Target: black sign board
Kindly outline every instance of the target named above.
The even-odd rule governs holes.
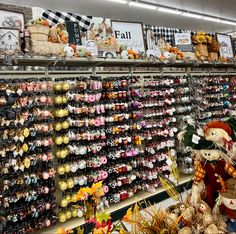
[[[72,44],[81,45],[80,30],[79,24],[78,22],[70,21],[65,21],[66,26],[69,36],[69,44]]]

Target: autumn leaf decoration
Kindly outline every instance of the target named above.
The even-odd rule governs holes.
[[[180,176],[179,169],[178,171],[178,166],[174,159],[175,158],[171,155],[171,151],[169,149],[168,153],[168,157],[171,162],[170,168],[171,170],[170,169],[171,175],[177,180],[175,181],[179,182]]]
[[[169,196],[177,201],[180,199],[180,196],[179,192],[178,192],[176,187],[173,182],[172,182],[167,178],[162,175],[160,175],[159,178],[160,182],[168,194]]]

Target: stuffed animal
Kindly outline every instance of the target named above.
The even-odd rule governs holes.
[[[66,57],[70,57],[70,58],[74,56],[74,49],[70,46],[65,46],[64,51]]]
[[[204,134],[206,139],[212,141],[220,147],[224,149],[227,153],[233,160],[236,159],[236,144],[233,140],[235,139],[234,133],[234,129],[236,124],[236,120],[232,118],[227,121],[228,122],[216,121],[212,121],[205,125],[204,128]]]
[[[224,192],[226,189],[225,181],[232,177],[236,178],[236,169],[232,166],[233,162],[230,157],[225,154],[222,149],[217,146],[214,142],[206,139],[204,133],[203,129],[207,129],[210,131],[206,126],[202,129],[198,129],[191,125],[188,125],[184,133],[183,139],[184,145],[192,148],[192,151],[195,158],[194,165],[194,183],[193,187],[198,186],[203,180],[205,187],[206,191],[206,195],[205,199],[211,208],[215,203],[215,199],[218,197],[219,191]],[[196,200],[195,198],[191,200]],[[192,195],[195,196],[195,194]]]
[[[123,50],[121,53],[121,58],[124,59],[129,59],[129,54],[127,50]]]
[[[236,232],[236,179],[232,178],[226,181],[226,191],[224,192],[220,192],[220,194],[217,202],[213,210],[213,212],[215,213],[216,219],[219,215],[220,214],[224,214],[227,218],[227,229],[228,233]]]

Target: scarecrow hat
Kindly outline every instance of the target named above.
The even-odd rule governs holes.
[[[230,137],[232,134],[232,130],[230,126],[226,122],[218,121],[212,121],[208,123],[203,127],[204,133],[205,134],[207,133],[208,129],[213,128],[218,128],[222,129],[226,132],[227,132]]]
[[[232,199],[236,199],[236,180],[235,178],[231,178],[227,180],[226,183],[226,190],[227,188],[226,192],[220,192],[221,196],[222,196],[226,198]]]

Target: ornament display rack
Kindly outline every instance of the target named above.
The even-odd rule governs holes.
[[[159,188],[155,190],[157,191],[155,193],[145,192],[146,191],[140,192],[133,197],[127,199],[121,202],[112,205],[108,208],[106,210],[107,213],[111,214],[112,220],[113,221],[115,221],[122,218],[126,213],[127,209],[135,204],[135,203],[139,202],[141,203],[144,199],[148,203],[153,205],[166,199],[170,196],[166,193],[164,188],[160,187]],[[74,218],[64,223],[57,223],[56,225],[46,229],[42,231],[37,232],[37,234],[54,234],[59,227],[63,227],[67,229],[67,230],[75,228],[79,226],[83,227],[85,231],[85,233],[90,233],[88,232],[92,229],[91,228],[90,224],[86,223],[85,222],[83,218]],[[179,192],[183,192],[191,188],[192,182],[191,183],[192,177],[192,175],[181,175],[180,181]],[[143,202],[142,207],[143,209],[147,207],[145,205]]]
[[[232,75],[236,74],[236,63],[187,63],[182,61],[178,61],[174,63],[168,63],[153,61],[124,60],[118,59],[106,59],[94,58],[90,60],[86,59],[63,59],[40,57],[34,57],[30,58],[20,57],[17,58],[17,63],[15,63],[13,59],[11,66],[6,66],[4,58],[0,56],[0,77],[4,75],[4,78],[17,76],[22,74],[27,77],[33,74],[37,77],[48,76],[52,77],[65,76],[71,76],[84,74],[93,75],[106,74],[109,76],[120,74],[152,74],[154,73],[158,75],[167,74],[181,75],[194,74],[200,75],[219,74],[232,74]],[[125,213],[127,209],[135,203],[145,200],[152,204],[157,203],[169,197],[163,188],[158,188],[154,193],[146,192],[140,192],[133,197],[116,204],[111,205],[106,211],[111,214],[113,221],[120,219]],[[36,233],[42,233],[47,234],[56,233],[57,228],[64,226],[67,229],[72,229],[82,225],[85,229],[85,233],[88,233],[90,229],[90,225],[84,222],[83,218],[74,218],[64,223],[58,223],[54,226],[38,232]],[[191,187],[191,183],[192,175],[182,175],[179,184],[180,184],[179,189],[182,192]],[[27,70],[28,66],[44,67],[44,70]],[[73,70],[56,70],[56,67],[73,67]],[[19,69],[11,70],[13,66],[19,66]],[[114,67],[122,68],[122,70],[113,70]],[[97,70],[97,67],[104,67],[104,70]],[[87,67],[85,69],[80,67]]]

